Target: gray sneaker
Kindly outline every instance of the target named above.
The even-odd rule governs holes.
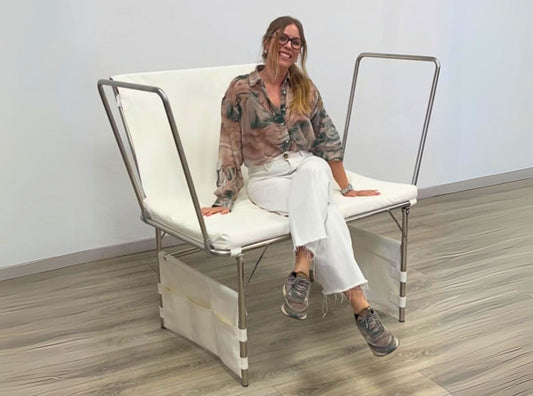
[[[286,315],[292,318],[302,320],[307,318],[308,300],[311,282],[303,273],[294,274],[296,273],[291,273],[282,288],[283,298],[283,303],[280,310]]]
[[[369,307],[365,316],[355,316],[356,325],[365,339],[373,354],[379,357],[387,355],[397,349],[399,345],[398,339],[389,331],[384,327],[377,313],[373,309]]]

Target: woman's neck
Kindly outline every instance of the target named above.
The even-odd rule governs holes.
[[[281,86],[281,85],[285,79],[288,71],[288,69],[280,69],[278,74],[279,75],[275,76],[274,70],[267,65],[265,65],[265,67],[260,73],[262,79],[265,84],[276,86]]]

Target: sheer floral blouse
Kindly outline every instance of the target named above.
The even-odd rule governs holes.
[[[303,114],[292,113],[288,105],[292,99],[291,83],[287,77],[282,85],[280,108],[273,105],[267,96],[265,86],[258,73],[264,66],[260,65],[250,74],[236,77],[231,83],[222,101],[221,118],[221,129],[217,170],[217,188],[215,192],[217,198],[213,206],[223,206],[231,209],[234,201],[243,185],[243,178],[241,172],[241,165],[252,166],[262,165],[286,152],[306,150],[327,161],[343,159],[342,143],[335,127],[325,110],[319,92],[313,84],[312,89],[312,114]]]

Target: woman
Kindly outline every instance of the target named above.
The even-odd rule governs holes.
[[[235,77],[222,100],[222,116],[216,200],[212,208],[201,208],[205,216],[229,213],[243,183],[240,165],[245,164],[249,169],[248,195],[255,204],[267,210],[288,215],[291,235],[295,248],[295,262],[293,270],[282,288],[283,302],[281,309],[284,314],[295,319],[306,319],[310,286],[309,275],[310,264],[313,260],[316,277],[323,287],[324,295],[343,292],[352,305],[357,325],[375,356],[386,356],[398,347],[398,341],[382,324],[376,312],[369,306],[362,288],[367,282],[354,259],[350,235],[345,220],[331,198],[335,179],[344,196],[353,197],[379,195],[377,190],[354,190],[350,184],[342,162],[343,152],[339,135],[323,106],[320,94],[307,75],[305,67],[307,48],[302,24],[296,19],[286,16],[275,19],[269,26],[262,40],[264,65],[260,65],[251,74]],[[301,58],[301,70],[295,63]]]

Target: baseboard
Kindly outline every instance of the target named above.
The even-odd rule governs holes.
[[[0,268],[0,281],[53,270],[98,260],[116,257],[129,254],[139,253],[144,251],[155,250],[155,236],[152,238],[99,248],[43,259],[2,268]],[[166,236],[163,240],[163,246],[173,246],[182,243],[178,240],[170,236]]]
[[[533,167],[520,170],[493,175],[457,182],[442,185],[420,188],[418,191],[418,198],[421,199],[426,198],[463,191],[516,181],[533,178]]]
[[[105,247],[92,249],[80,252],[24,263],[8,267],[0,268],[0,281],[62,268],[83,263],[151,250],[155,249],[155,238],[151,238],[138,241]],[[419,189],[419,199],[427,198],[435,196],[484,187],[526,179],[533,178],[533,167],[521,170],[483,177],[442,185],[427,187]],[[181,242],[167,235],[164,241],[164,246],[168,246],[175,245]]]

